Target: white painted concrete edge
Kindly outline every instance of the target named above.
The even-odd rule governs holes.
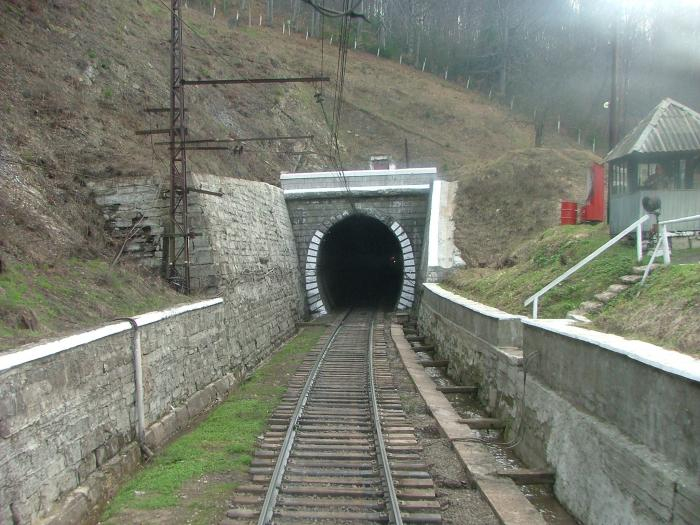
[[[425,283],[424,287],[439,296],[449,300],[461,306],[479,313],[493,317],[500,320],[524,319],[523,316],[509,314],[495,308],[465,298],[457,294],[447,291],[438,284],[434,283]]]
[[[632,359],[674,375],[680,376],[695,382],[700,382],[700,360],[684,354],[642,341],[627,339],[617,335],[590,330],[572,325],[557,319],[543,319],[533,320],[523,317],[523,324],[535,327],[585,342],[628,357]]]
[[[429,221],[428,254],[428,267],[435,267],[439,266],[439,227],[441,200],[441,194],[442,185],[441,181],[436,180],[433,184],[431,199]]]
[[[364,170],[344,171],[343,175],[347,177],[379,176],[384,175],[424,175],[437,173],[437,168],[432,167],[428,168],[410,168],[375,170]],[[316,172],[294,173],[282,173],[279,180],[292,180],[340,177],[340,171],[330,171],[328,172]]]
[[[649,343],[637,340],[632,340],[616,335],[591,330],[572,325],[572,321],[564,319],[543,319],[533,320],[523,316],[512,315],[492,307],[465,298],[444,289],[437,284],[425,283],[425,288],[442,297],[471,310],[500,320],[515,319],[520,319],[524,324],[576,339],[625,356],[642,363],[664,371],[700,383],[700,359]]]
[[[363,192],[398,191],[429,191],[431,186],[428,184],[421,184],[417,185],[397,185],[351,187],[350,190],[352,194]],[[286,189],[283,192],[285,196],[290,195],[323,194],[321,193],[345,193],[349,190],[343,187],[334,187],[332,188],[324,187],[318,188]]]
[[[123,321],[105,326],[92,330],[34,346],[24,349],[0,355],[0,371],[2,371],[83,345],[123,332],[131,330],[130,322]],[[209,300],[187,304],[166,310],[150,312],[133,317],[139,327],[151,324],[185,313],[224,303],[222,297]]]

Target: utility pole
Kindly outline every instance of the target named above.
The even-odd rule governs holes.
[[[619,130],[620,122],[620,108],[621,102],[620,89],[621,85],[620,78],[620,53],[619,30],[619,17],[616,11],[613,25],[611,79],[611,92],[609,108],[609,150],[612,150],[619,141],[620,129]]]
[[[170,87],[170,124],[169,128],[170,150],[170,164],[169,219],[166,223],[166,230],[163,242],[163,276],[177,289],[187,295],[190,291],[190,250],[189,243],[191,235],[189,228],[187,198],[188,200],[187,173],[186,136],[187,132],[184,90],[183,28],[181,6],[183,0],[171,0],[171,64]]]
[[[187,150],[196,150],[200,152],[230,150],[237,154],[242,152],[244,142],[263,142],[308,139],[313,136],[307,135],[212,139],[188,139],[185,102],[185,86],[239,85],[243,84],[251,86],[263,83],[313,83],[330,81],[328,76],[269,78],[208,79],[190,80],[184,78],[183,31],[185,24],[182,18],[182,0],[171,0],[170,77],[170,107],[144,108],[147,113],[169,114],[169,126],[135,131],[136,135],[168,135],[168,141],[155,144],[168,145],[170,157],[169,214],[163,227],[161,275],[179,292],[189,294],[191,290],[190,279],[190,240],[197,235],[190,230],[188,215],[188,193],[192,192],[218,196],[222,196],[221,192],[214,192],[188,187],[187,174]],[[232,149],[224,143],[236,143]],[[268,0],[271,9],[273,0]]]
[[[271,27],[272,27],[273,23],[274,7],[274,0],[267,0],[267,25]]]

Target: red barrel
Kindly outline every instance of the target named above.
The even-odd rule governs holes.
[[[576,202],[568,201],[561,201],[561,225],[573,224],[577,224],[577,208],[578,206]]]

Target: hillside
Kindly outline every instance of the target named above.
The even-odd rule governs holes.
[[[700,326],[697,322],[700,311],[700,265],[696,264],[676,264],[656,269],[644,285],[635,284],[605,305],[601,311],[587,314],[594,322],[584,327],[617,334],[634,339],[644,340],[693,355],[700,355]],[[525,300],[610,239],[606,226],[575,225],[550,228],[532,240],[523,243],[509,254],[510,265],[502,268],[476,268],[460,270],[449,276],[442,285],[471,299],[493,306],[513,314],[531,316],[531,307],[522,305]],[[540,318],[564,318],[567,313],[613,284],[619,283],[619,277],[629,273],[637,265],[635,247],[630,243],[621,242],[611,248],[556,287],[540,299],[539,314]],[[673,254],[677,261],[682,260],[683,252],[679,250]]]
[[[136,130],[165,127],[166,117],[142,110],[167,105],[169,15],[166,5],[156,0],[129,2],[54,0],[47,2],[2,2],[0,21],[0,94],[3,128],[0,137],[0,259],[4,268],[28,265],[29,271],[55,280],[56,270],[70,275],[71,260],[110,260],[120,245],[103,230],[103,220],[85,185],[90,179],[126,175],[167,175],[167,150],[154,144],[164,136],[137,137]],[[581,153],[526,150],[533,139],[531,129],[515,116],[489,103],[483,96],[390,61],[350,51],[345,86],[345,108],[340,139],[346,168],[362,168],[372,153],[389,153],[401,164],[407,139],[412,165],[436,165],[444,177],[470,182],[482,173],[474,167],[497,161],[487,169],[517,173],[523,156],[536,156],[541,172],[553,186],[546,196],[548,209],[555,209],[557,199],[580,187],[588,158]],[[328,168],[330,136],[315,94],[318,87],[308,84],[255,85],[187,88],[190,138],[248,137],[313,134],[313,141],[247,143],[242,154],[192,151],[189,155],[190,170],[277,183],[279,172]],[[326,44],[322,58],[320,44],[301,35],[283,36],[278,28],[237,26],[234,19],[215,18],[189,8],[185,18],[192,30],[185,32],[187,78],[241,78],[325,74],[334,79],[338,48]],[[500,217],[482,216],[476,222],[471,212],[463,214],[459,232],[499,232],[499,244],[516,242],[522,231],[501,229]],[[5,326],[15,331],[18,305],[0,292]],[[333,84],[322,87],[327,111],[333,104]],[[490,250],[487,261],[496,260],[497,247]],[[160,295],[159,284],[149,292],[147,284],[143,292]],[[481,262],[483,257],[466,254],[467,260]],[[473,242],[463,242],[466,253],[473,249]],[[540,222],[528,226],[535,234]]]

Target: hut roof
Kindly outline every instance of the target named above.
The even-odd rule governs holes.
[[[633,153],[662,153],[692,151],[700,151],[700,114],[686,106],[667,97],[657,106],[629,133],[620,141],[606,157],[604,161],[609,162],[624,157]]]

